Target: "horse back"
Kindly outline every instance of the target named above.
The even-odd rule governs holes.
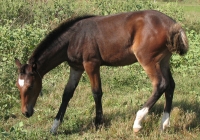
[[[99,61],[100,65],[104,65],[119,66],[128,65],[138,61],[137,55],[143,54],[147,54],[146,58],[147,57],[154,57],[158,53],[167,49],[165,43],[166,45],[167,36],[170,25],[175,22],[169,17],[157,11],[150,10],[146,11],[142,11],[125,13],[115,15],[105,16],[98,16],[83,20],[76,24],[76,30],[78,31],[73,38],[75,43],[72,43],[70,55],[74,57],[79,61],[89,61],[93,60],[95,61]]]

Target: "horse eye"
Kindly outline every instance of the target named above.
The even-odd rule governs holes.
[[[25,73],[20,73],[21,76],[25,75],[23,74]]]
[[[27,88],[30,90],[34,87],[32,85]]]

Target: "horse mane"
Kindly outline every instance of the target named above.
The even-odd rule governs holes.
[[[95,15],[85,15],[83,16],[73,17],[68,19],[64,21],[56,28],[49,33],[48,34],[38,45],[32,54],[28,61],[29,64],[35,63],[39,57],[47,48],[47,46],[50,46],[54,41],[56,39],[65,32],[72,26],[77,22],[81,20],[93,17],[95,17]]]

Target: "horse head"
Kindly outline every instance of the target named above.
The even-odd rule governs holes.
[[[26,64],[22,65],[20,61],[16,58],[15,57],[15,62],[18,68],[18,77],[16,83],[17,86],[20,92],[21,104],[21,110],[23,115],[27,117],[31,117],[33,115],[34,111],[34,109],[33,109],[36,103],[36,101],[40,92],[42,88],[42,79],[40,75],[37,70],[37,66],[36,63],[30,64]]]

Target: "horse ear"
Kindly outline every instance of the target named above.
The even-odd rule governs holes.
[[[22,65],[20,61],[16,58],[15,59],[15,64],[16,64],[18,69],[21,68],[21,64]]]
[[[37,69],[37,64],[34,62],[32,65],[32,71],[36,71]]]

